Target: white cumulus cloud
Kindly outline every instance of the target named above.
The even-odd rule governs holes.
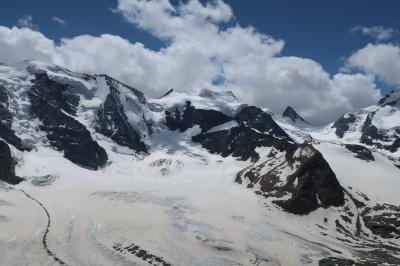
[[[388,27],[381,26],[365,27],[361,26],[357,26],[350,29],[350,31],[354,33],[358,32],[362,34],[363,35],[368,36],[374,38],[378,41],[383,41],[391,39],[393,36],[397,34],[397,31],[392,28]]]
[[[234,91],[242,101],[267,108],[277,113],[281,113],[287,105],[291,105],[309,121],[319,124],[333,120],[343,113],[375,103],[381,96],[372,76],[364,74],[351,74],[339,73],[331,77],[318,62],[306,58],[282,56],[281,52],[284,48],[284,41],[260,32],[251,27],[242,27],[236,22],[231,7],[221,0],[210,1],[204,4],[197,0],[182,2],[176,6],[172,5],[169,0],[120,0],[115,11],[135,26],[164,41],[165,45],[160,50],[150,50],[140,43],[132,43],[118,36],[107,34],[97,36],[83,35],[72,38],[65,38],[57,45],[40,33],[29,29],[0,27],[0,60],[9,63],[28,58],[35,58],[64,66],[76,71],[96,73],[107,73],[143,91],[150,96],[158,96],[171,88],[183,90],[197,90],[207,87]],[[215,84],[217,78],[220,82]]]
[[[27,59],[36,59],[51,62],[53,62],[55,54],[55,46],[53,41],[45,37],[42,33],[32,30],[29,28],[21,28],[15,27],[11,28],[0,26],[0,61],[7,63],[11,63]]]
[[[400,85],[400,47],[396,44],[369,44],[362,48],[358,50],[351,55],[347,60],[346,64],[346,68],[350,68],[362,70],[368,73],[375,75],[383,81],[390,85]]]

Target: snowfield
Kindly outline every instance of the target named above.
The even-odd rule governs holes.
[[[118,252],[112,247],[116,245],[126,246],[134,243],[147,252],[159,256],[172,265],[317,265],[318,259],[337,254],[351,258],[354,251],[335,239],[334,221],[338,215],[336,208],[320,209],[306,216],[298,216],[283,212],[275,205],[267,202],[249,190],[234,182],[235,174],[250,163],[210,154],[198,146],[188,143],[180,143],[186,150],[180,151],[162,144],[163,148],[144,158],[136,158],[130,155],[107,151],[112,159],[109,166],[99,171],[91,171],[77,166],[65,159],[62,154],[49,148],[40,148],[36,151],[16,154],[22,159],[17,169],[17,174],[28,179],[13,189],[0,189],[0,216],[4,220],[0,234],[0,257],[3,265],[57,265],[53,258],[48,256],[41,246],[42,238],[47,221],[45,212],[38,204],[25,196],[22,190],[43,204],[51,218],[50,230],[47,239],[48,248],[68,265],[149,265],[128,252]],[[320,143],[319,148],[337,173],[341,183],[364,192],[373,199],[382,200],[387,199],[392,203],[400,203],[400,198],[396,190],[399,186],[399,177],[392,165],[380,159],[372,165],[348,155],[341,156],[336,145]],[[318,231],[320,225],[328,228],[329,237],[322,237]],[[362,173],[350,170],[357,163],[362,164],[356,169],[365,169]],[[39,185],[34,183],[40,176],[42,181]],[[165,159],[165,163],[154,163]],[[381,177],[374,174],[385,173]]]
[[[189,145],[186,151],[171,155],[169,151],[159,151],[143,159],[134,159],[131,155],[115,154],[115,160],[104,170],[96,172],[77,167],[49,148],[44,148],[32,153],[22,154],[23,162],[18,168],[17,174],[30,179],[11,190],[1,190],[0,198],[9,204],[0,206],[1,216],[8,221],[2,224],[0,247],[2,261],[9,265],[39,264],[48,265],[55,263],[41,248],[42,234],[46,224],[46,214],[38,205],[23,194],[21,189],[42,203],[50,214],[51,222],[47,243],[52,251],[68,265],[118,265],[145,264],[135,256],[116,252],[112,247],[117,243],[128,246],[132,242],[137,243],[143,249],[153,254],[162,256],[171,265],[247,265],[252,262],[258,265],[293,265],[300,264],[309,257],[318,257],[330,251],[306,240],[298,242],[298,238],[308,236],[307,227],[301,228],[284,214],[281,221],[274,217],[279,211],[273,206],[266,208],[261,200],[252,192],[233,182],[233,177],[246,163],[207,154],[203,149]],[[181,166],[169,169],[170,174],[164,176],[158,167],[150,167],[151,163],[160,159],[181,160]],[[48,175],[56,177],[51,184],[33,185],[33,179]],[[291,256],[286,255],[289,249]]]
[[[383,155],[377,152],[373,153],[376,161],[367,162],[354,157],[354,155],[343,146],[323,142],[316,146],[328,161],[336,174],[343,187],[350,187],[362,192],[368,196],[368,198],[377,202],[385,202],[396,205],[400,205],[400,196],[398,190],[400,186],[400,176],[399,169],[394,166],[392,162]]]

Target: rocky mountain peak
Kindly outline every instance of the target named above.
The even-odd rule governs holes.
[[[309,125],[309,123],[296,112],[295,109],[288,105],[283,113],[282,117],[286,120],[290,121],[292,123],[303,123]]]

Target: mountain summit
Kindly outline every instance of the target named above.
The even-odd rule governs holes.
[[[282,117],[288,121],[294,124],[303,124],[310,125],[307,121],[300,116],[295,110],[295,109],[288,105],[283,113]]]

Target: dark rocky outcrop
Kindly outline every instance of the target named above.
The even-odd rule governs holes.
[[[244,124],[261,132],[262,133],[266,132],[270,135],[272,135],[278,138],[286,139],[287,140],[291,140],[287,134],[273,119],[270,114],[268,114],[261,109],[257,107],[253,106],[247,106],[242,109],[234,118],[239,124]]]
[[[352,260],[348,259],[331,257],[326,257],[328,258],[324,258],[319,261],[319,266],[351,266],[355,265],[355,262]]]
[[[229,129],[212,132],[204,132],[196,136],[192,137],[192,141],[200,144],[214,154],[219,154],[224,157],[231,156],[240,158],[242,160],[250,159],[254,162],[259,159],[259,155],[256,151],[256,147],[274,147],[282,152],[292,146],[293,141],[281,127],[275,122],[271,116],[263,111],[259,108],[252,106],[247,106],[240,110],[241,111],[232,118],[238,123],[238,125]],[[214,120],[221,124],[231,120],[227,116],[220,120]],[[218,124],[214,123],[214,127]]]
[[[112,246],[114,250],[123,254],[127,252],[146,262],[149,265],[170,266],[171,266],[171,264],[167,262],[161,257],[155,255],[143,249],[138,245],[134,243],[124,246],[120,243],[116,243]]]
[[[187,101],[182,111],[177,108],[173,111],[166,111],[166,123],[167,127],[171,130],[179,130],[181,133],[192,127],[196,125],[200,126],[203,132],[205,132],[216,126],[221,125],[233,119],[226,115],[221,112],[214,110],[210,110],[198,109],[191,105],[191,101]]]
[[[374,125],[372,123],[372,119],[374,115],[374,113],[370,113],[367,117],[362,128],[362,131],[361,142],[366,144],[368,145],[372,145],[374,144],[374,140],[377,140],[386,141],[385,135]]]
[[[355,254],[356,256],[351,259],[340,258],[334,257],[328,257],[324,258],[319,261],[319,266],[365,266],[388,265],[400,265],[400,260],[398,256],[400,250],[392,246],[381,244],[376,244],[374,245],[368,245],[368,248],[360,247]]]
[[[146,152],[148,147],[141,141],[140,136],[128,121],[128,118],[125,113],[123,104],[121,102],[121,94],[117,87],[115,82],[112,79],[106,78],[107,83],[110,89],[110,91],[101,107],[98,111],[97,116],[97,121],[95,129],[98,132],[110,138],[120,145],[129,147],[137,152]],[[143,103],[146,101],[140,97],[145,96],[140,95],[139,99],[142,99]]]
[[[38,102],[42,102],[49,106],[55,110],[63,111],[71,115],[76,115],[77,108],[79,103],[80,97],[79,95],[74,93],[72,88],[68,85],[61,84],[56,82],[52,80],[45,74],[37,74],[35,79],[34,84],[28,92],[32,105],[36,105],[32,108],[34,109],[38,106]]]
[[[1,138],[18,149],[22,151],[26,150],[30,150],[30,148],[22,144],[22,140],[17,136],[12,128],[13,117],[9,110],[8,96],[6,88],[4,86],[0,85],[0,138]]]
[[[218,154],[224,157],[231,156],[240,158],[242,160],[246,160],[250,158],[253,162],[259,160],[259,155],[256,151],[256,147],[275,147],[280,150],[284,150],[291,145],[288,141],[280,139],[268,134],[263,134],[252,129],[244,124],[238,126],[230,129],[207,133],[203,133],[193,137],[192,140],[197,143],[200,143],[204,148],[208,149],[211,153]]]
[[[283,201],[278,200],[276,203],[289,212],[296,214],[306,214],[320,207],[326,208],[332,206],[342,206],[344,203],[344,192],[333,171],[320,152],[308,145],[309,150],[313,148],[314,152],[310,157],[306,156],[299,159],[300,165],[296,172],[287,177],[288,181],[294,177],[298,179],[298,183],[292,191],[292,196],[289,200]]]
[[[372,112],[367,117],[362,128],[362,133],[360,142],[371,146],[375,146],[381,149],[385,149],[391,152],[396,152],[400,147],[400,128],[395,129],[395,134],[392,136],[387,135],[384,130],[381,130],[372,124],[372,119],[375,114],[376,113]],[[382,144],[382,142],[390,143],[392,144]]]
[[[372,207],[368,207],[363,210],[361,214],[365,225],[374,234],[379,236],[383,238],[400,238],[400,207],[392,205],[386,204],[379,204]]]
[[[354,153],[354,157],[358,158],[362,160],[369,161],[374,161],[375,159],[372,153],[369,149],[364,146],[355,144],[345,144],[345,147],[350,151]]]
[[[260,135],[264,133],[273,137],[291,141],[291,139],[284,130],[282,130],[278,124],[274,121],[270,114],[268,114],[259,108],[252,106],[247,106],[243,108],[232,118],[219,111],[213,110],[196,109],[194,106],[192,106],[190,101],[187,101],[183,109],[175,108],[175,111],[166,111],[166,124],[169,129],[183,132],[196,125],[199,125],[203,134],[214,127],[225,123],[234,120],[240,125],[241,125],[240,130],[247,128],[245,127],[255,129],[252,131],[259,131]],[[234,132],[230,132],[229,134],[233,134],[239,130],[235,128]],[[196,138],[199,140],[205,136]],[[244,134],[249,134],[249,130]],[[244,157],[248,158],[247,153]],[[217,134],[212,134],[216,136]]]
[[[335,132],[338,137],[342,138],[346,132],[350,129],[350,127],[349,125],[355,122],[356,122],[356,116],[353,114],[347,114],[342,116],[337,120],[335,121],[332,127],[332,128],[336,128],[336,130]]]
[[[15,175],[15,169],[16,161],[12,158],[10,149],[8,145],[4,142],[0,140],[0,180],[14,185],[19,183],[24,180],[23,179]]]
[[[299,121],[304,123],[306,124],[310,124],[302,117],[290,106],[288,106],[283,113],[282,117],[289,120],[293,123],[295,123]]]
[[[272,202],[280,206],[287,211],[296,214],[307,214],[319,207],[342,206],[344,203],[344,192],[337,179],[334,173],[320,152],[308,144],[291,144],[282,155],[270,154],[265,162],[253,166],[245,169],[237,174],[236,182],[243,183],[247,179],[248,187],[253,188],[258,183],[258,188],[255,192],[267,198],[274,198]],[[280,198],[290,196],[290,198],[285,200]],[[291,171],[294,173],[288,174],[283,173]]]
[[[45,74],[38,74],[33,82],[35,84],[29,89],[28,94],[31,104],[30,111],[32,115],[38,117],[41,121],[40,129],[46,132],[51,145],[58,150],[64,151],[64,156],[74,163],[87,168],[96,170],[100,167],[105,166],[108,158],[104,149],[99,146],[97,142],[93,140],[90,133],[85,126],[80,123],[72,117],[76,112],[79,101],[79,96],[75,94],[70,90],[68,85],[60,84],[52,80]]]

